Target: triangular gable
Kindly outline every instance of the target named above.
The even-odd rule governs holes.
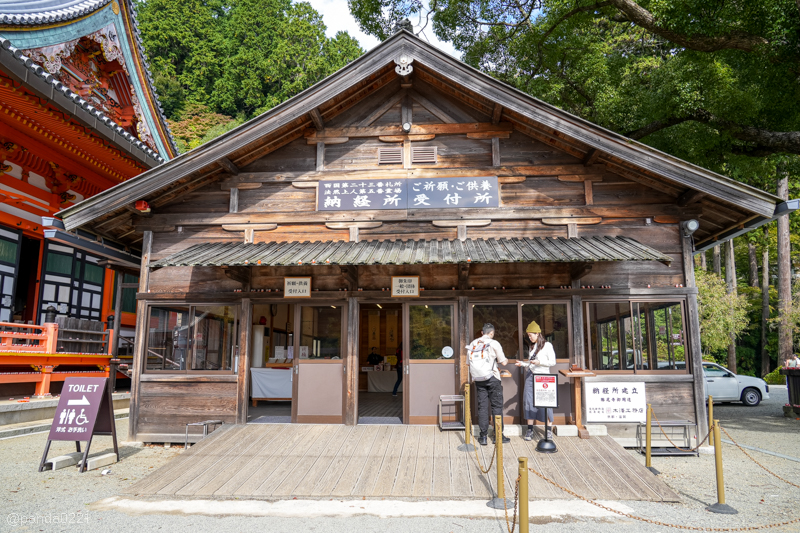
[[[445,54],[408,32],[401,31],[357,60],[303,92],[220,137],[165,164],[67,209],[59,213],[68,229],[78,227],[141,199],[187,187],[187,183],[203,183],[225,169],[235,169],[240,162],[232,154],[265,154],[298,137],[305,128],[313,127],[320,109],[327,105],[335,116],[337,105],[344,107],[346,103],[337,103],[335,99],[359,87],[365,87],[381,76],[401,74],[404,68],[419,66],[443,76],[464,91],[484,96],[494,103],[494,112],[537,131],[541,137],[564,146],[575,155],[582,155],[586,161],[601,160],[614,172],[657,188],[662,184],[670,190],[707,196],[761,218],[772,217],[779,198],[681,160],[592,124],[508,86]],[[294,132],[292,136],[264,142],[277,132]],[[375,118],[391,111],[391,105]],[[248,162],[253,158],[241,156],[241,161]]]

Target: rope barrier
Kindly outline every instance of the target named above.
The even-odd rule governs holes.
[[[604,505],[584,497],[550,479],[530,467],[529,466],[528,470],[550,484],[575,497],[590,504],[621,516],[624,516],[631,519],[656,525],[680,529],[696,531],[713,531],[724,532],[749,531],[774,528],[797,523],[800,523],[800,518],[794,519],[779,523],[753,526],[740,527],[717,528],[694,526],[687,526],[668,523],[641,517],[613,509]]]
[[[770,474],[784,482],[793,486],[800,489],[800,485],[799,485],[787,480],[771,471],[768,469],[744,450],[733,438],[727,431],[725,428],[720,425],[720,427],[730,439],[737,448],[745,454],[749,459],[755,463],[764,470]]]

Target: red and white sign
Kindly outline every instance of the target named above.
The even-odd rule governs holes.
[[[553,408],[558,407],[557,379],[557,375],[538,374],[534,374],[534,386],[533,390],[534,396],[534,405],[537,407],[548,407]]]

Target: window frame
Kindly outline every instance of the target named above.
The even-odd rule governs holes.
[[[517,328],[519,333],[518,340],[518,354],[523,355],[525,343],[524,340],[524,329],[526,325],[523,322],[522,307],[526,305],[565,305],[567,317],[567,352],[566,357],[557,357],[556,363],[569,363],[573,358],[573,352],[574,340],[572,337],[572,304],[571,299],[559,299],[547,298],[542,300],[532,299],[508,300],[509,299],[497,300],[487,300],[483,299],[469,300],[468,326],[470,332],[475,331],[473,306],[478,305],[516,305],[517,309]],[[509,358],[509,360],[515,361],[516,359]]]
[[[582,301],[583,310],[585,355],[588,369],[598,374],[637,375],[692,375],[692,360],[695,355],[691,351],[690,343],[688,342],[689,330],[687,307],[687,298],[683,295],[655,295],[646,297],[639,296],[629,297],[587,298]],[[644,303],[670,303],[679,304],[681,308],[682,332],[682,342],[685,355],[685,369],[674,369],[657,370],[636,368],[642,365],[642,350],[637,354],[637,344],[641,347],[647,345],[649,355],[653,347],[649,338],[644,338],[641,332],[641,323],[638,319],[634,321],[634,311],[633,304]],[[594,362],[590,312],[589,305],[594,304],[615,304],[627,303],[633,331],[639,326],[639,335],[634,335],[634,364],[633,369],[603,370],[594,368]],[[623,349],[627,350],[627,343],[623,342],[624,346],[618,346],[618,352]],[[620,340],[624,341],[624,337]]]
[[[241,322],[241,305],[229,302],[196,302],[167,301],[161,302],[148,303],[146,311],[144,353],[140,369],[142,373],[164,375],[238,375],[237,358],[241,356],[239,352],[240,348]],[[192,361],[195,354],[195,310],[199,307],[227,306],[233,308],[235,328],[233,335],[231,370],[192,370],[188,364],[185,370],[147,369],[147,354],[150,347],[150,325],[153,308],[167,308],[172,306],[179,307],[185,307],[189,316],[191,332],[189,337],[190,347],[188,361]]]

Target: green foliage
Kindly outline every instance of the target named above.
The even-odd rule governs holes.
[[[703,351],[706,355],[725,349],[729,345],[731,332],[736,337],[748,326],[747,311],[748,305],[745,296],[734,293],[728,293],[725,281],[714,273],[697,269],[695,272],[698,291],[698,312],[700,319],[700,334]]]
[[[154,81],[166,115],[172,121],[181,151],[195,147],[290,98],[359,57],[363,52],[357,41],[344,31],[327,39],[321,16],[307,3],[288,0],[189,0],[178,2],[167,0],[137,0],[136,7],[144,45],[156,75]]]
[[[779,373],[781,367],[775,368],[775,370],[764,376],[763,380],[764,379],[768,385],[784,385],[786,382],[786,378]]]
[[[189,103],[177,120],[168,120],[180,152],[185,152],[202,144],[243,123],[243,119],[237,119],[211,111],[204,104]]]

